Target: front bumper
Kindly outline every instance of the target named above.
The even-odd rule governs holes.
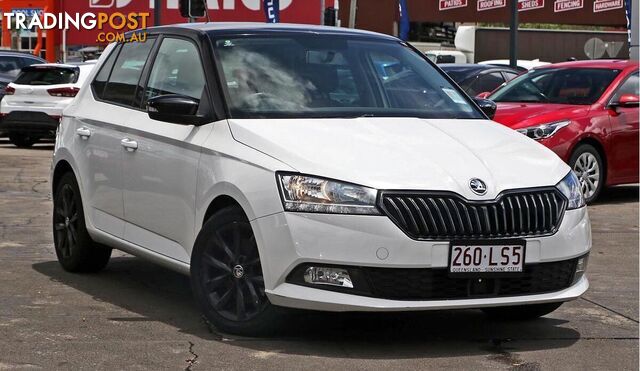
[[[5,115],[0,122],[0,132],[11,133],[16,133],[36,135],[42,138],[55,138],[55,131],[57,130],[59,123],[59,119],[42,112],[20,111],[13,111]]]
[[[449,243],[445,241],[417,241],[408,237],[386,216],[365,216],[300,213],[279,213],[251,221],[260,251],[267,294],[274,305],[317,310],[338,311],[422,310],[527,304],[572,300],[584,293],[588,287],[588,281],[584,276],[571,286],[555,292],[512,296],[435,300],[396,300],[337,292],[287,283],[287,276],[299,265],[305,263],[320,263],[328,265],[393,268],[447,268],[449,256]],[[587,254],[591,248],[591,230],[586,208],[566,212],[559,230],[552,236],[527,238],[525,265],[562,261],[576,258]]]

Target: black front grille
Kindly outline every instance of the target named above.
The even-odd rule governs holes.
[[[549,235],[556,232],[560,224],[566,208],[566,199],[557,189],[540,189],[523,192],[511,192],[503,194],[493,201],[470,201],[454,193],[398,192],[383,191],[380,206],[384,213],[409,236],[415,239],[442,240],[459,239],[520,237]]]
[[[512,275],[505,275],[494,278],[460,278],[449,274],[446,268],[431,269],[417,268],[360,268],[368,287],[370,296],[387,299],[398,300],[419,300],[462,299],[480,297],[497,297],[536,294],[558,291],[570,287],[573,280],[577,259],[563,261],[525,265],[523,273]]]

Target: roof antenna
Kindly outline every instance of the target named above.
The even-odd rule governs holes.
[[[204,2],[204,6],[206,14],[207,22],[205,23],[210,23],[211,21],[210,15],[209,12],[208,4],[208,0],[201,0]]]

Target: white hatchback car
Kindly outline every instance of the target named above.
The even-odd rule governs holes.
[[[0,104],[0,131],[7,133],[11,142],[18,147],[29,147],[40,139],[48,138],[53,139],[63,111],[76,96],[84,82],[95,66],[95,63],[84,63],[80,64],[38,64],[24,67],[16,79],[5,88],[5,94]]]
[[[396,38],[368,32],[325,27],[213,22],[149,29],[146,42],[110,45],[78,98],[65,110],[57,135],[52,175],[55,246],[59,261],[69,272],[97,271],[106,266],[114,247],[190,275],[194,294],[209,321],[224,331],[249,334],[273,329],[284,307],[332,311],[399,311],[479,307],[492,316],[530,318],[543,315],[586,292],[589,284],[584,274],[591,245],[590,224],[578,180],[567,165],[547,148],[487,118],[496,107],[490,102],[470,99],[422,54]]]

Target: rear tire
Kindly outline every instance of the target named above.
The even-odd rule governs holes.
[[[28,148],[32,146],[37,142],[38,138],[33,137],[33,136],[22,134],[9,134],[9,139],[12,144],[19,148]]]
[[[596,200],[604,187],[605,181],[605,167],[601,155],[595,147],[589,144],[580,144],[574,151],[570,159],[569,164],[576,174],[580,182],[583,195],[587,204]]]
[[[563,304],[561,301],[557,303],[552,303],[538,304],[514,306],[482,308],[482,311],[491,318],[501,320],[532,320],[549,314],[559,308]]]
[[[281,317],[281,309],[272,305],[266,296],[261,263],[254,235],[249,222],[242,209],[236,206],[231,206],[216,212],[204,225],[196,240],[191,258],[191,283],[195,298],[209,324],[224,332],[250,336],[270,334],[279,326]]]
[[[110,258],[112,249],[96,243],[91,238],[87,232],[79,188],[73,173],[69,172],[62,176],[56,188],[54,196],[53,230],[56,255],[59,262],[66,271],[73,272],[98,272],[106,266]]]

